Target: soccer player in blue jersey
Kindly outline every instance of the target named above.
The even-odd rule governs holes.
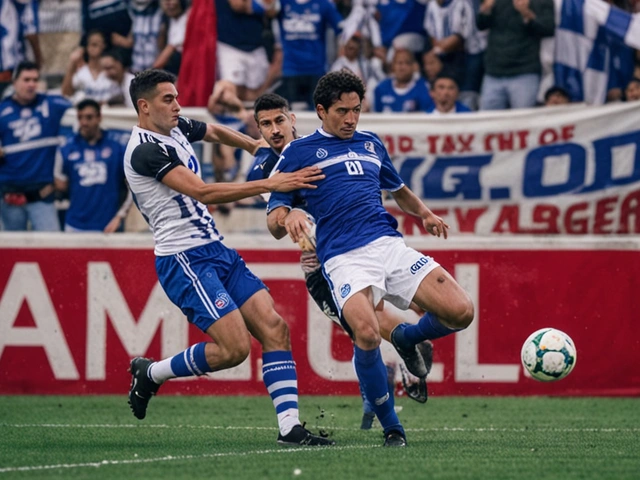
[[[146,70],[137,74],[129,89],[138,115],[138,125],[134,127],[125,155],[125,174],[137,205],[152,229],[155,241],[156,267],[160,283],[170,299],[183,311],[189,321],[211,337],[212,342],[201,342],[174,356],[157,362],[137,356],[131,363],[132,382],[129,394],[129,402],[135,417],[144,419],[149,400],[166,380],[177,377],[195,376],[236,366],[249,355],[252,335],[263,345],[263,380],[275,406],[279,427],[278,443],[289,445],[333,445],[332,440],[313,435],[299,423],[297,375],[291,352],[288,326],[274,308],[274,303],[265,286],[248,268],[236,251],[224,246],[205,204],[225,203],[271,191],[315,188],[313,183],[325,177],[316,166],[286,175],[277,173],[270,178],[241,184],[233,183],[205,184],[201,178],[201,166],[190,143],[198,141],[219,142],[256,152],[257,141],[226,127],[194,121],[181,116],[174,75],[160,70]]]
[[[391,339],[396,348],[406,351],[426,339],[436,339],[466,328],[473,319],[474,309],[471,299],[450,274],[431,258],[406,246],[397,228],[397,221],[383,208],[380,190],[389,191],[402,210],[421,218],[426,231],[433,235],[447,237],[448,225],[430,210],[402,181],[392,164],[384,145],[375,134],[356,130],[365,91],[362,81],[350,72],[340,71],[327,74],[321,78],[314,93],[314,101],[322,126],[314,134],[293,141],[283,152],[274,170],[286,172],[309,166],[321,167],[327,178],[317,183],[318,189],[271,194],[269,202],[268,226],[274,236],[279,239],[288,234],[297,242],[303,234],[303,226],[283,219],[280,212],[290,210],[299,198],[305,199],[307,211],[317,220],[316,250],[337,305],[354,335],[354,363],[359,380],[384,430],[384,446],[406,446],[406,434],[394,410],[393,397],[389,395],[386,370],[380,354],[380,326],[375,311],[383,307],[383,298],[404,310],[414,301],[426,313],[416,325],[402,324],[391,331]]]
[[[65,231],[70,232],[97,231],[108,233],[116,232],[121,228],[133,200],[125,182],[123,161],[125,148],[100,128],[101,118],[101,108],[99,103],[92,99],[84,99],[76,105],[78,133],[69,138],[66,143],[60,150],[60,155],[56,162],[56,176],[55,183],[58,190],[69,191],[70,204],[65,216]]]
[[[295,114],[289,111],[288,101],[277,94],[267,93],[258,98],[254,104],[254,117],[261,134],[269,146],[259,148],[256,153],[254,163],[247,176],[247,180],[255,180],[269,177],[284,148],[297,137],[295,129]],[[353,332],[341,316],[331,293],[331,289],[324,276],[313,245],[304,237],[302,242],[301,267],[305,274],[305,282],[310,295],[326,316],[339,325],[353,338]],[[425,377],[431,369],[432,359],[432,344],[428,340],[406,351],[399,351],[410,373],[418,378],[415,383],[403,378],[404,387],[409,397],[422,403],[427,402],[427,390]],[[404,321],[387,310],[376,311],[380,324],[382,338],[390,342],[390,332]],[[289,214],[288,221],[304,224],[310,219],[304,208],[306,203],[302,200],[294,205],[295,209]],[[367,407],[370,403],[365,400],[365,413],[373,413]]]
[[[40,78],[39,69],[35,63],[26,61],[19,63],[14,72],[13,79],[14,94],[0,102],[0,207],[4,229],[8,231],[25,231],[30,226],[33,231],[60,231],[60,226],[54,202],[54,164],[59,141],[61,119],[72,103],[60,96],[37,92],[38,83]]]

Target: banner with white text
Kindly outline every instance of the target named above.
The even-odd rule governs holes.
[[[435,341],[434,366],[429,378],[430,395],[640,395],[640,339],[637,326],[637,299],[640,283],[640,240],[608,242],[559,238],[555,240],[503,243],[428,239],[411,245],[432,255],[451,272],[471,296],[476,308],[476,319],[466,331]],[[43,236],[0,235],[0,394],[127,394],[130,378],[127,370],[130,359],[139,355],[165,359],[208,337],[188,324],[181,312],[169,301],[157,281],[151,236],[54,234]],[[359,394],[351,359],[352,343],[316,306],[307,293],[297,251],[268,237],[230,237],[225,243],[238,248],[252,270],[265,281],[275,299],[276,309],[289,324],[301,395]],[[520,350],[529,333],[548,325],[565,331],[574,339],[578,353],[577,366],[568,378],[544,385],[525,377],[520,362]],[[261,347],[254,341],[249,359],[236,368],[198,378],[168,381],[161,394],[254,395],[266,393],[261,378]],[[389,363],[399,361],[386,343],[382,354]],[[409,322],[412,312],[401,312]]]

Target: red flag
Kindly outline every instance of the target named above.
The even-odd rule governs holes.
[[[216,42],[217,38],[216,15],[214,0],[193,0],[187,24],[177,87],[179,94],[179,101],[182,106],[206,106],[215,82],[216,68]]]

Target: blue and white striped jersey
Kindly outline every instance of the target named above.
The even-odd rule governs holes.
[[[27,105],[22,105],[9,96],[0,103],[0,141],[5,157],[5,162],[0,167],[0,185],[12,185],[18,187],[27,187],[33,185],[52,183],[53,179],[56,150],[60,144],[60,126],[62,117],[71,104],[66,98],[57,95],[37,94],[33,102]]]
[[[25,59],[24,37],[30,35],[38,33],[38,6],[36,0],[0,0],[0,71],[14,70],[17,64]]]
[[[286,147],[274,169],[286,172],[291,172],[307,166],[318,165],[327,177],[317,183],[318,189],[303,189],[287,193],[273,192],[269,198],[268,213],[280,206],[292,207],[298,204],[300,196],[306,201],[305,210],[314,217],[317,225],[317,254],[322,263],[335,256],[365,245],[382,236],[402,236],[397,230],[397,221],[382,206],[381,190],[396,191],[404,186],[381,140],[371,132],[357,131],[351,139],[343,140],[320,129],[311,135],[293,141]]]
[[[180,166],[188,168],[201,178],[201,167],[191,144],[204,138],[206,131],[206,123],[180,117],[178,125],[170,131],[171,135],[167,136],[135,126],[125,152],[124,163],[125,174],[136,204],[153,231],[155,243],[155,255],[160,256],[171,255],[221,239],[215,228],[214,222],[205,205],[193,198],[176,191],[164,184],[162,180],[169,171]]]

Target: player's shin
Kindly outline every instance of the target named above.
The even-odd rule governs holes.
[[[201,342],[190,347],[184,351],[174,356],[152,364],[149,369],[149,376],[155,382],[160,384],[169,379],[177,377],[199,376],[212,371],[207,362],[205,352],[206,342]]]
[[[381,356],[379,346],[372,350],[363,350],[354,344],[354,363],[359,381],[367,399],[369,400],[383,429],[385,434],[392,431],[399,431],[404,437],[404,430],[400,422],[394,409],[394,399],[392,394],[390,394],[387,381],[387,370],[384,364]]]
[[[275,351],[271,352],[264,352],[262,356],[263,364],[262,370],[264,382],[268,392],[272,399],[277,415],[280,432],[282,436],[285,436],[291,431],[293,427],[300,424],[299,417],[297,375],[295,365],[292,356],[291,351]]]

